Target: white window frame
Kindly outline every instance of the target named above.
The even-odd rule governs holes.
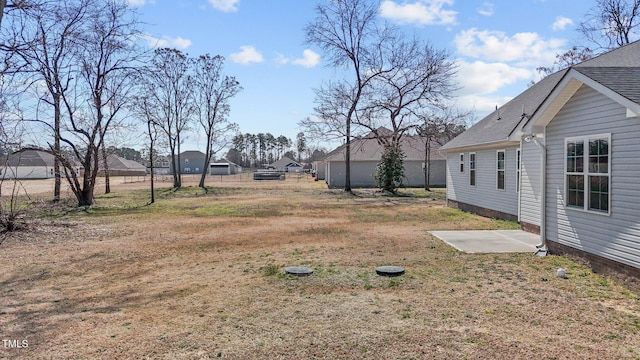
[[[612,168],[611,153],[612,146],[611,139],[611,133],[604,133],[591,135],[575,137],[569,137],[564,139],[564,200],[563,202],[566,209],[608,216],[611,214],[611,166]],[[607,166],[607,173],[591,171],[589,164],[589,142],[592,140],[602,140],[606,139],[608,143]],[[589,180],[591,176],[600,176],[608,178],[607,201],[607,210],[590,209],[591,195],[591,184]],[[567,153],[567,145],[571,142],[583,142],[583,163],[582,172],[569,172],[567,168],[568,164]],[[569,195],[568,188],[568,183],[567,179],[569,175],[576,176],[583,176],[583,207],[568,204]]]
[[[464,153],[460,153],[459,156],[459,171],[460,173],[464,173],[465,155]]]
[[[506,191],[506,159],[507,161],[506,154],[506,150],[502,149],[503,150],[496,150],[496,189],[502,191]],[[503,167],[501,170],[499,167],[500,162],[499,157],[500,152],[501,153],[503,154]],[[502,173],[503,177],[503,188],[498,187],[500,183],[499,181],[500,173]]]
[[[476,169],[477,161],[477,156],[475,152],[470,152],[469,155],[469,185],[475,187],[477,184],[477,173]],[[472,162],[472,158],[473,156],[473,160]],[[472,184],[472,180],[473,178],[473,182]]]
[[[521,149],[519,148],[517,149],[516,150],[516,193],[520,192],[521,174],[521,162],[522,164],[521,157]]]

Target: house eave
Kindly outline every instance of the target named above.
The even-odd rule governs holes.
[[[534,114],[531,120],[525,127],[522,132],[525,133],[540,133],[565,105],[581,86],[585,85],[590,87],[602,94],[610,98],[626,108],[626,117],[636,117],[640,116],[640,105],[628,99],[623,96],[574,69],[571,69],[550,95],[546,101],[541,106],[539,111]]]
[[[484,143],[478,144],[472,144],[447,148],[445,149],[441,148],[441,151],[448,153],[458,152],[465,151],[482,150],[499,148],[504,147],[509,147],[518,146],[520,142],[514,140],[506,139],[502,140]]]

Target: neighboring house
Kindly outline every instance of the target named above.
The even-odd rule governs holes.
[[[45,179],[54,177],[54,156],[46,152],[34,150],[21,150],[10,154],[7,158],[6,163],[0,164],[0,178],[9,179]]]
[[[162,155],[157,157],[154,163],[154,175],[166,175],[171,174],[170,167],[170,157]],[[150,163],[148,160],[144,160],[143,163],[147,169],[147,173],[151,174],[150,173]]]
[[[293,173],[300,173],[304,172],[304,166],[297,162],[287,157],[282,157],[282,158],[273,163],[268,166],[269,169],[273,169],[277,171]]]
[[[107,156],[107,162],[109,174],[111,176],[145,176],[147,172],[146,166],[135,161],[125,159],[114,154],[110,154],[112,155]],[[101,163],[99,169],[98,176],[104,176],[104,169]]]
[[[447,153],[448,205],[494,217],[517,220],[525,230],[541,234],[541,245],[553,252],[578,254],[589,259],[594,267],[605,266],[640,276],[640,184],[637,180],[640,176],[640,116],[640,42],[636,42],[548,76],[442,147]]]
[[[209,175],[227,175],[238,174],[242,173],[242,167],[230,161],[226,160],[222,160],[217,162],[211,163],[209,165]]]
[[[202,174],[203,169],[205,165],[204,163],[205,159],[205,154],[200,151],[185,151],[180,154],[180,165],[179,167],[181,174]],[[170,174],[174,173],[170,167]]]
[[[371,134],[361,138],[354,138],[351,142],[350,170],[351,184],[352,188],[371,188],[377,186],[374,175],[383,153],[384,148]],[[402,140],[402,149],[405,155],[404,162],[405,178],[402,185],[409,187],[424,187],[425,145],[424,139],[416,136],[404,136]],[[343,145],[328,154],[324,160],[315,164],[317,179],[325,180],[329,188],[341,188],[345,186],[345,146]],[[430,185],[436,187],[445,185],[445,158],[439,151],[437,145],[432,145],[430,153]]]

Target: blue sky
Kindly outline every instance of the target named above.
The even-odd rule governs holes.
[[[304,43],[304,26],[314,18],[315,0],[127,0],[139,12],[150,46],[174,47],[192,56],[204,54],[221,55],[226,58],[225,73],[236,77],[244,89],[231,103],[230,120],[238,124],[242,133],[269,132],[275,136],[284,135],[294,140],[299,130],[297,122],[313,113],[314,89],[333,76],[335,71],[325,66],[319,49]],[[457,81],[461,88],[457,95],[457,105],[462,109],[474,109],[478,120],[525,89],[530,81],[537,78],[536,66],[551,66],[557,54],[568,50],[575,43],[583,43],[575,28],[596,1],[588,0],[502,0],[488,1],[456,0],[383,0],[378,16],[428,41],[436,48],[447,50],[459,65]],[[182,148],[203,150],[205,145],[202,137],[192,132]]]

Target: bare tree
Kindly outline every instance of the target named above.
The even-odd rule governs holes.
[[[296,147],[298,154],[298,162],[302,163],[302,158],[303,154],[307,149],[307,144],[304,132],[299,132],[296,137]]]
[[[15,1],[0,0],[0,24],[1,24],[5,11],[18,10],[22,10],[34,7],[40,2],[32,0],[13,0]]]
[[[595,44],[597,49],[608,50],[628,44],[636,39],[638,35],[636,30],[640,24],[640,0],[597,0],[592,13],[586,14],[585,20],[579,24],[578,31],[591,43]]]
[[[305,130],[307,134],[317,139],[334,140],[344,140],[347,136],[347,130],[349,130],[349,137],[352,137],[351,128],[348,129],[346,121],[352,102],[351,92],[348,84],[344,81],[334,81],[325,83],[321,87],[314,90],[315,94],[314,116],[307,117],[299,121],[298,125]]]
[[[155,148],[158,138],[159,128],[158,124],[159,120],[153,117],[158,114],[158,111],[154,110],[152,104],[146,96],[143,95],[133,96],[133,100],[130,107],[133,113],[137,115],[146,125],[149,144],[149,148],[148,159],[150,171],[150,204],[155,203],[155,187],[154,189],[155,164],[157,157]]]
[[[92,27],[96,31],[84,33],[81,41],[84,45],[81,55],[82,67],[81,73],[91,92],[90,101],[92,105],[89,107],[93,118],[100,128],[96,129],[98,137],[96,146],[100,149],[105,179],[105,193],[110,193],[110,181],[105,136],[108,129],[112,129],[120,125],[124,119],[120,116],[122,107],[128,102],[130,93],[133,88],[132,76],[136,70],[135,66],[142,56],[142,51],[134,46],[140,33],[136,17],[127,15],[132,14],[125,1],[109,1],[99,9],[100,16],[93,19]]]
[[[242,89],[238,81],[233,77],[223,76],[222,71],[225,59],[221,56],[202,55],[195,61],[195,101],[200,123],[207,137],[207,141],[204,164],[199,185],[204,189],[206,176],[209,169],[208,165],[214,153],[227,145],[231,132],[237,132],[237,125],[228,121],[228,115],[230,111],[229,101]]]
[[[53,138],[48,150],[56,160],[56,183],[53,200],[59,199],[61,167],[80,207],[93,205],[93,196],[98,168],[99,150],[110,127],[117,120],[127,96],[126,89],[131,85],[126,74],[137,55],[135,44],[140,34],[136,27],[137,23],[125,1],[117,0],[106,2],[95,0],[65,0],[55,4],[49,4],[25,13],[28,19],[22,23],[29,25],[19,31],[17,41],[28,46],[17,47],[16,51],[26,65],[27,75],[40,100],[47,104],[53,112],[53,121],[46,120],[48,112],[38,114],[37,122],[44,125]],[[62,143],[68,147],[72,156],[68,156],[62,149]],[[40,91],[39,83],[44,83],[46,90]]]
[[[444,107],[442,110],[433,112],[422,112],[419,116],[422,122],[417,130],[417,134],[423,139],[425,152],[424,155],[424,189],[430,192],[431,156],[432,147],[441,146],[448,142],[466,130],[468,119],[472,118],[472,111],[462,113],[449,107]]]
[[[194,79],[189,72],[191,68],[191,60],[179,50],[167,48],[156,49],[150,64],[140,79],[142,90],[148,97],[154,111],[153,118],[158,120],[158,125],[165,134],[170,152],[173,177],[173,186],[177,188],[181,187],[180,148],[182,134],[189,126],[195,109],[193,105]]]
[[[345,154],[345,191],[351,192],[350,160],[351,152],[351,128],[363,90],[367,84],[376,74],[370,71],[372,68],[371,61],[375,54],[371,52],[372,44],[381,43],[376,20],[379,7],[379,1],[360,0],[334,0],[321,3],[316,6],[316,18],[308,24],[305,30],[307,42],[321,48],[331,67],[342,68],[348,67],[351,77],[350,86],[329,87],[328,94],[332,93],[338,89],[350,89],[350,95],[341,99],[347,107],[342,120],[344,124]],[[321,113],[320,119],[333,122],[339,119],[331,118],[325,119]],[[340,112],[334,112],[331,116],[336,116]]]
[[[359,113],[356,123],[366,128],[375,135],[379,143],[386,147],[398,147],[404,134],[412,132],[422,123],[419,114],[428,108],[440,108],[451,95],[455,88],[453,81],[455,73],[455,66],[453,61],[449,60],[447,52],[434,49],[431,45],[423,43],[417,39],[406,40],[397,35],[389,41],[383,44],[380,50],[382,67],[376,72],[380,75],[371,80],[366,89],[362,108]],[[380,129],[385,129],[382,134]]]
[[[74,60],[74,37],[80,33],[83,25],[87,18],[89,0],[75,1],[64,0],[55,6],[42,5],[31,11],[16,12],[14,17],[10,18],[11,26],[3,27],[3,34],[4,42],[20,60],[20,64],[11,64],[27,74],[26,81],[36,85],[44,82],[44,90],[37,86],[32,87],[39,100],[48,105],[53,113],[50,117],[53,121],[44,121],[45,125],[51,128],[53,139],[51,151],[55,154],[61,155],[61,126],[64,108],[63,99],[64,92],[68,91],[76,71]],[[60,156],[54,156],[54,191],[53,200],[57,202],[60,198],[61,181]]]
[[[556,54],[556,59],[552,66],[548,67],[542,66],[537,67],[536,69],[542,76],[547,76],[558,71],[580,63],[584,61],[588,60],[593,57],[593,51],[587,47],[585,48],[580,48],[577,46],[573,46],[571,49],[561,54]]]

